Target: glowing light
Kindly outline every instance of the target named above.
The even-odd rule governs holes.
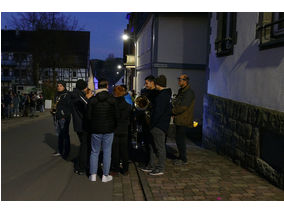
[[[117,68],[120,69],[123,67],[120,65],[118,65]]]
[[[194,121],[193,122],[193,127],[197,127],[198,126],[198,122]]]
[[[124,40],[128,40],[129,38],[130,37],[126,34],[123,34],[122,39]]]

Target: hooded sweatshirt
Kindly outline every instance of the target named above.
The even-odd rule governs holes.
[[[172,92],[170,88],[165,88],[165,89],[158,91],[157,95],[156,95],[154,100],[153,100],[151,112],[151,128],[153,128],[155,127],[160,129],[166,133],[168,131],[171,115],[171,110],[172,108],[170,102]]]
[[[95,96],[89,99],[89,102],[87,108],[87,109],[88,131],[92,134],[103,134],[112,133],[114,132],[117,125],[117,121],[119,114],[115,98],[106,90],[101,90],[103,91],[97,92]]]

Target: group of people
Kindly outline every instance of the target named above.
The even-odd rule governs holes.
[[[43,113],[44,109],[44,102],[42,94],[37,94],[32,92],[28,94],[27,93],[23,94],[21,94],[19,90],[18,92],[9,91],[4,94],[1,99],[2,117],[3,119],[7,119],[15,117],[22,117],[26,116],[26,117],[30,116],[31,117],[35,116],[36,109],[37,110]]]
[[[167,80],[165,76],[161,75],[156,78],[152,75],[145,78],[145,88],[141,91],[141,95],[145,96],[149,101],[149,105],[145,111],[140,111],[135,109],[132,98],[124,85],[115,86],[112,95],[109,91],[109,85],[107,80],[103,79],[99,80],[98,85],[98,89],[93,93],[88,87],[86,82],[82,80],[77,80],[76,87],[72,92],[67,92],[65,81],[58,81],[54,108],[52,111],[56,128],[58,135],[58,151],[53,155],[62,156],[65,160],[68,156],[70,151],[70,146],[69,125],[72,117],[74,130],[77,134],[80,142],[80,151],[74,167],[74,172],[78,174],[89,174],[89,181],[96,181],[98,170],[100,153],[102,148],[103,160],[102,158],[103,169],[102,182],[107,182],[112,180],[113,176],[120,172],[124,175],[128,175],[129,151],[129,143],[133,124],[132,121],[135,120],[142,125],[143,136],[144,144],[146,147],[148,159],[145,165],[141,166],[142,171],[147,172],[151,175],[163,175],[165,170],[166,150],[165,144],[171,118],[173,118],[176,126],[176,141],[179,155],[174,162],[175,165],[180,165],[187,164],[186,151],[186,129],[193,127],[193,111],[195,99],[195,95],[189,84],[189,79],[187,75],[181,75],[178,79],[178,83],[180,87],[177,97],[173,100],[171,88],[167,88]],[[136,119],[130,118],[136,115]],[[148,120],[148,113],[150,117]]]

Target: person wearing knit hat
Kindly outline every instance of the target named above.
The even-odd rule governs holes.
[[[62,156],[66,160],[68,156],[70,151],[70,145],[69,126],[71,118],[71,105],[72,107],[70,94],[66,89],[66,84],[65,82],[61,80],[57,82],[57,92],[55,100],[56,105],[54,114],[54,118],[57,131],[58,135],[58,151],[54,153],[54,156]]]
[[[57,83],[57,85],[61,84],[66,90],[66,82],[62,81],[64,80],[59,80]]]
[[[87,82],[81,79],[79,79],[76,83],[76,88],[74,88],[72,94],[71,98],[72,102],[72,111],[73,127],[75,132],[76,132],[80,142],[80,147],[77,158],[76,159],[74,165],[74,172],[79,175],[83,175],[88,173],[87,169],[89,160],[90,146],[90,134],[88,134],[87,130],[86,121],[86,117],[84,116],[87,110],[88,99],[90,98],[88,95],[88,91],[89,91]]]
[[[79,79],[76,83],[76,88],[82,91],[83,90],[86,88],[87,88],[88,84],[87,86],[87,82],[83,81],[85,80]]]

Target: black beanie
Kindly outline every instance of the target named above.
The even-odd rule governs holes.
[[[56,83],[58,84],[62,84],[65,89],[66,87],[66,83],[64,81],[60,80]]]
[[[88,85],[87,84],[84,80],[80,79],[76,82],[76,88],[80,90],[85,90],[83,89],[87,88]]]
[[[166,87],[167,83],[167,80],[165,76],[163,75],[161,75],[157,77],[156,80],[156,84],[162,87]]]

